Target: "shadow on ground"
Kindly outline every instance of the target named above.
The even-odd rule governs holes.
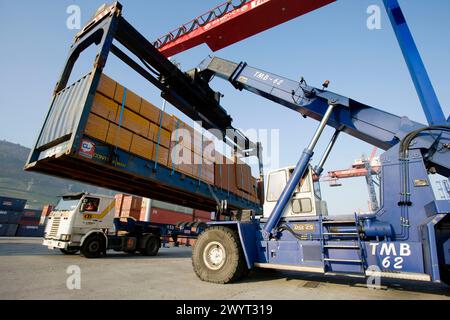
[[[250,273],[248,277],[245,278],[240,282],[247,283],[278,280],[285,279],[285,281],[305,281],[304,287],[315,288],[322,284],[326,283],[344,285],[351,287],[367,288],[366,279],[340,276],[329,276],[313,274],[308,274],[292,271],[281,271],[266,269],[256,269]],[[450,297],[450,287],[444,284],[440,284],[424,282],[414,282],[406,280],[388,279],[382,279],[380,290],[386,290],[407,291],[420,293],[437,294]]]

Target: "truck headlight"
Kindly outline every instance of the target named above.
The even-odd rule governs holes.
[[[63,234],[60,236],[60,240],[63,241],[69,241],[71,237],[71,235],[67,234]]]

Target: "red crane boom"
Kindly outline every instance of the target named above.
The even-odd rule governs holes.
[[[337,0],[238,0],[236,5],[230,0],[161,37],[154,42],[154,46],[163,54],[168,57],[202,44],[205,42],[212,51],[216,51],[266,30],[329,4]]]

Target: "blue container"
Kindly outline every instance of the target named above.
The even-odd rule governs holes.
[[[22,216],[22,211],[14,211],[4,210],[0,210],[0,223],[3,224],[19,224],[19,222]]]
[[[0,224],[0,236],[13,237],[15,236],[18,228],[18,224]]]
[[[0,224],[0,236],[6,236],[6,233],[8,228],[8,224]]]
[[[4,210],[0,210],[0,224],[3,224],[8,223],[8,211]]]
[[[20,225],[17,231],[17,232],[16,236],[21,237],[43,237],[44,235],[44,231],[45,227],[43,226],[42,226],[21,225]]]
[[[0,210],[17,211],[22,211],[24,208],[26,204],[27,200],[0,196]]]
[[[20,221],[22,217],[22,211],[6,211],[7,213],[7,223],[12,224],[19,224]]]

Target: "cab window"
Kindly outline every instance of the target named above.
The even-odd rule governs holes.
[[[97,198],[87,197],[83,199],[82,212],[97,212],[98,210],[100,199]]]
[[[321,200],[321,194],[320,183],[319,181],[315,181],[314,183],[313,181],[314,190],[314,194],[317,200]]]
[[[309,198],[302,198],[300,199],[294,199],[292,203],[292,212],[296,214],[303,213],[307,213],[312,212],[312,206],[311,199]]]
[[[275,172],[274,172],[269,175],[267,195],[267,201],[270,202],[278,201],[279,198],[283,190],[286,185],[287,180],[286,176],[286,172],[283,170]]]
[[[296,190],[299,192],[304,193],[311,192],[311,188],[309,178],[309,170],[308,172],[304,178],[303,177],[299,183],[299,185]],[[290,169],[289,171],[290,177],[295,169]]]

